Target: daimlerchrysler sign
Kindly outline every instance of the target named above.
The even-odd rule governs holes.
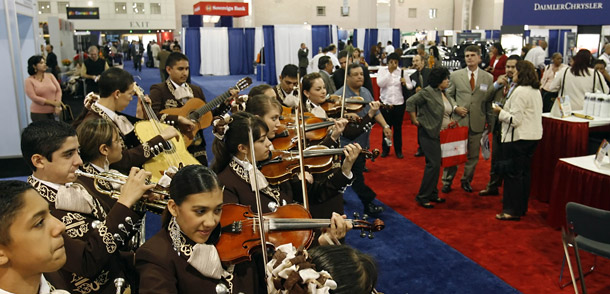
[[[568,2],[560,4],[546,4],[534,3],[534,11],[545,10],[588,10],[603,9],[603,3],[599,2],[583,3],[577,3]]]
[[[504,0],[503,25],[604,25],[608,24],[608,17],[610,14],[610,3],[606,0]]]

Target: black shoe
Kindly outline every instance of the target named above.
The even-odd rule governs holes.
[[[420,149],[418,149],[416,153],[414,155],[415,157],[419,157],[424,156],[424,154],[422,150]]]
[[[496,189],[486,189],[479,192],[479,196],[492,196],[499,195],[499,191]]]
[[[462,189],[467,192],[471,193],[473,190],[470,184],[471,183],[466,182],[462,182],[461,185]]]
[[[396,157],[399,159],[403,159],[404,157],[402,153],[396,153]]]
[[[431,201],[430,202],[440,203],[444,203],[447,201],[445,200],[447,199],[438,197],[434,199],[429,200]]]
[[[364,214],[366,214],[370,216],[375,216],[383,212],[384,210],[385,209],[381,206],[376,205],[372,203],[369,203],[364,205]]]
[[[389,152],[387,151],[382,151],[381,155],[379,156],[383,158],[387,157]]]
[[[417,201],[418,205],[422,206],[424,208],[429,209],[434,208],[434,205],[430,202],[423,202]]]
[[[444,184],[441,190],[442,193],[448,193],[452,191],[452,189],[450,185],[448,184],[445,185]]]

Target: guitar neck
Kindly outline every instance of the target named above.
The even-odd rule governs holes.
[[[203,115],[219,105],[224,102],[227,98],[231,96],[231,95],[230,91],[227,91],[222,94],[218,96],[208,103],[196,110],[192,113],[189,115],[189,119],[197,119]]]
[[[287,230],[300,230],[330,227],[330,219],[303,219],[281,218],[270,218],[265,220],[269,221],[268,222],[268,228],[270,231]],[[353,224],[353,222],[351,219],[347,219],[346,221]]]

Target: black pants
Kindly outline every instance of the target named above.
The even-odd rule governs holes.
[[[134,69],[141,71],[142,69],[141,61],[142,59],[142,55],[135,55],[134,58],[133,62],[134,64]]]
[[[534,152],[539,141],[537,140],[521,140],[503,144],[503,154],[504,158],[512,158],[513,162],[513,166],[512,170],[506,173],[504,179],[503,212],[515,216],[523,216],[527,211],[530,190],[531,178],[531,163]]]
[[[307,74],[307,68],[305,67],[299,67],[299,73],[301,78]]]
[[[365,206],[374,200],[377,194],[369,187],[365,184],[364,175],[363,173],[366,161],[365,157],[361,153],[355,161],[352,168],[352,171],[354,179],[352,186],[352,188],[356,194],[357,194],[361,201]]]
[[[441,150],[440,137],[433,138],[429,136],[427,132],[423,129],[418,131],[418,136],[425,158],[426,163],[422,180],[418,195],[415,198],[417,202],[424,203],[429,202],[433,199],[438,198],[438,182],[440,173],[442,156],[441,158]]]
[[[394,149],[397,154],[402,152],[402,125],[405,112],[406,105],[404,103],[401,105],[395,105],[388,109],[382,109],[381,112],[385,120],[391,127],[393,131],[393,143]],[[389,147],[383,139],[384,137],[382,132],[382,148],[385,153],[389,152]]]
[[[502,153],[502,148],[503,144],[501,142],[501,127],[502,127],[501,123],[496,123],[492,137],[492,144],[491,163],[493,167],[494,162],[497,162],[503,158]],[[497,191],[503,182],[503,176],[492,168],[490,171],[490,180],[487,186],[487,190],[492,191]]]

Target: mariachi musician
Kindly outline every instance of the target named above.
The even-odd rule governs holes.
[[[168,73],[168,77],[164,82],[157,84],[151,86],[149,95],[152,108],[161,121],[172,124],[178,123],[179,129],[188,128],[195,128],[194,124],[184,117],[175,115],[159,114],[163,109],[182,107],[189,99],[196,98],[206,101],[202,90],[199,86],[192,84],[186,82],[189,77],[189,61],[186,55],[179,52],[173,52],[168,55],[165,69]],[[202,164],[207,165],[206,144],[201,135],[201,142],[194,142],[188,149],[191,154]],[[213,116],[221,115],[229,111],[229,106],[225,103],[223,103],[212,111]]]
[[[62,122],[50,121],[32,123],[23,131],[21,145],[22,153],[33,173],[26,181],[48,202],[51,214],[62,222],[66,228],[64,235],[67,263],[57,272],[45,274],[48,281],[59,289],[65,289],[72,293],[96,293],[115,294],[114,278],[126,279],[136,292],[137,282],[133,275],[133,257],[124,259],[123,252],[129,251],[129,240],[137,232],[140,225],[141,215],[130,209],[151,186],[144,183],[150,173],[134,168],[122,189],[120,199],[110,207],[106,206],[106,202],[97,195],[89,194],[83,186],[75,183],[76,177],[75,171],[82,162],[78,152],[79,145],[76,132],[68,125]]]
[[[111,166],[123,173],[127,173],[131,167],[135,166],[140,167],[147,161],[165,150],[169,140],[180,135],[174,127],[165,128],[156,136],[146,142],[140,142],[135,133],[133,124],[139,119],[118,112],[124,110],[132,99],[135,93],[133,76],[123,69],[117,68],[112,68],[103,72],[98,82],[100,93],[100,97],[90,94],[85,101],[85,109],[73,124],[75,128],[84,121],[101,118],[113,122],[119,130],[121,138],[125,146],[121,160]]]

